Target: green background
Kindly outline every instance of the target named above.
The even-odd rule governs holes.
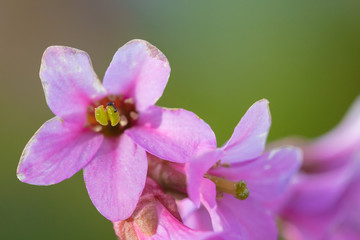
[[[23,148],[32,135],[52,114],[46,104],[38,75],[42,53],[49,45],[64,45],[82,49],[90,54],[96,73],[102,78],[113,55],[118,48],[131,39],[138,38],[147,40],[160,49],[169,59],[172,71],[168,85],[158,105],[169,107],[181,107],[195,112],[211,125],[217,136],[219,146],[226,141],[240,118],[252,103],[262,98],[269,99],[273,122],[269,139],[273,140],[292,135],[315,137],[331,129],[341,118],[350,104],[360,92],[360,0],[252,1],[97,1],[93,0],[69,1],[24,0],[18,1],[0,0],[0,64],[1,86],[0,103],[1,115],[0,122],[1,132],[0,155],[0,239],[115,239],[111,224],[96,211],[87,194],[81,172],[70,179],[54,186],[44,187],[28,185],[20,182],[16,177],[16,168]]]

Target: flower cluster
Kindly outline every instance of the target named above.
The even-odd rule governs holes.
[[[73,48],[58,46],[48,47],[43,56],[40,74],[48,106],[56,116],[44,123],[30,140],[23,151],[17,171],[18,178],[24,182],[37,185],[50,185],[63,181],[82,169],[87,190],[94,205],[101,214],[112,222],[117,236],[121,239],[227,239],[257,240],[285,238],[290,239],[350,239],[360,235],[360,220],[356,210],[360,208],[360,191],[356,184],[360,182],[360,101],[359,99],[348,116],[338,128],[329,134],[314,141],[296,141],[287,139],[266,147],[266,141],[271,123],[268,101],[264,99],[253,104],[241,119],[230,138],[223,146],[218,148],[215,135],[209,125],[193,113],[183,109],[169,109],[155,106],[156,101],[161,97],[170,75],[170,66],[165,56],[155,47],[143,40],[132,40],[117,51],[101,83],[94,72],[88,55],[84,52]]]

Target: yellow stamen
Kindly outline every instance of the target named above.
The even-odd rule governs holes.
[[[103,106],[103,105],[98,106],[100,107],[95,108],[95,118],[98,123],[104,126],[107,126],[108,124],[108,115],[105,110]]]
[[[119,113],[112,105],[108,105],[106,108],[106,110],[108,115],[109,121],[110,119],[111,126],[115,126],[119,123],[120,117],[119,118]]]

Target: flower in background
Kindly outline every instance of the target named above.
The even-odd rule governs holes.
[[[71,176],[84,167],[84,178],[89,195],[96,208],[109,220],[116,221],[129,218],[134,210],[145,185],[147,170],[146,151],[164,159],[175,162],[183,162],[191,157],[199,148],[216,147],[216,139],[209,126],[194,114],[182,109],[166,109],[154,106],[166,86],[170,72],[170,66],[165,56],[155,47],[143,40],[132,40],[117,51],[105,75],[102,86],[93,70],[89,56],[83,51],[67,47],[58,46],[48,47],[43,56],[40,74],[48,106],[56,116],[45,123],[30,140],[23,151],[17,171],[18,178],[24,182],[37,185],[49,185],[58,183]]]
[[[308,141],[300,139],[286,139],[280,142],[285,142],[301,147],[304,153],[304,163],[300,172],[291,188],[285,201],[286,204],[281,213],[284,222],[282,227],[284,232],[283,234],[286,239],[312,240],[323,239],[359,239],[360,233],[360,218],[358,214],[360,209],[360,97],[359,97],[338,126],[328,133],[314,140]]]
[[[204,230],[212,229],[217,232],[229,232],[237,234],[237,238],[246,239],[278,239],[277,229],[270,208],[271,204],[281,197],[284,193],[291,178],[298,170],[301,164],[302,154],[298,148],[290,147],[278,148],[263,154],[267,137],[271,123],[267,100],[259,100],[247,112],[236,127],[230,139],[223,147],[202,152],[194,159],[190,160],[186,163],[187,185],[188,194],[193,203],[187,200],[180,201],[180,211],[184,217],[184,222],[192,227]],[[201,202],[202,206],[198,208]]]
[[[113,223],[115,232],[118,237],[123,240],[150,240],[171,239],[175,240],[194,239],[220,239],[228,239],[229,235],[218,233],[211,231],[200,231],[189,228],[183,224],[176,205],[175,199],[168,194],[165,194],[155,181],[150,178],[147,178],[146,185],[136,208],[131,217],[125,220],[116,222]]]

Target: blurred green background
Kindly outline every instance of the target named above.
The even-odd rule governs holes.
[[[290,135],[317,136],[327,131],[337,123],[360,91],[360,0],[316,1],[311,0],[293,1],[110,1],[83,0],[79,1],[30,1],[26,0],[8,1],[0,0],[0,36],[1,112],[0,125],[1,129],[0,194],[0,239],[115,239],[111,223],[101,216],[92,205],[85,188],[81,172],[70,179],[50,187],[31,186],[20,182],[15,175],[17,164],[23,148],[33,134],[52,114],[46,105],[38,74],[42,53],[49,45],[67,45],[84,50],[90,54],[96,73],[102,78],[115,51],[126,42],[135,38],[146,39],[160,49],[169,59],[172,70],[169,82],[159,105],[170,107],[181,107],[195,112],[212,126],[220,144],[227,140],[242,115],[253,102],[262,98],[269,98],[273,123],[270,135],[270,141]]]

